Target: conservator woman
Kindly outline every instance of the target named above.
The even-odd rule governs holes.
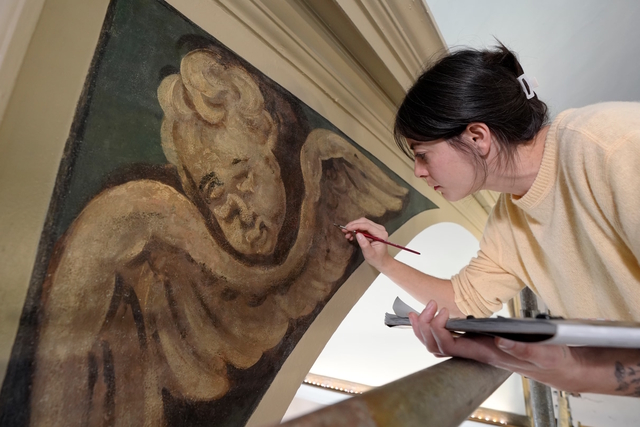
[[[640,103],[605,103],[564,111],[548,125],[546,105],[535,95],[533,82],[526,77],[514,54],[502,45],[493,50],[460,50],[443,58],[420,76],[398,109],[394,132],[399,147],[414,160],[415,174],[450,201],[457,201],[483,188],[502,193],[487,222],[477,257],[450,280],[435,278],[408,267],[388,255],[385,245],[356,236],[367,261],[427,305],[424,311],[411,319],[415,334],[434,355],[471,358],[522,374],[565,391],[616,394],[640,397],[640,350],[530,345],[502,339],[455,339],[443,327],[449,315],[489,316],[527,285],[541,297],[553,315],[575,318],[599,318],[640,321],[640,131]],[[362,230],[384,239],[388,236],[383,227],[363,218],[347,224],[348,230]]]

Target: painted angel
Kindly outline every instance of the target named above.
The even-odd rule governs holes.
[[[221,398],[234,386],[229,379],[229,369],[249,369],[284,338],[293,320],[309,315],[324,304],[343,280],[356,249],[331,225],[359,217],[388,218],[402,211],[409,191],[392,180],[364,155],[336,133],[325,129],[312,129],[292,157],[279,141],[286,122],[281,115],[293,112],[280,109],[257,80],[240,64],[223,58],[215,50],[199,49],[184,56],[179,73],[166,76],[158,88],[158,98],[164,112],[161,134],[163,151],[180,176],[181,189],[153,180],[137,179],[102,191],[89,202],[56,245],[44,286],[31,399],[31,424],[35,426],[110,425],[164,425],[167,396],[194,401],[209,401]],[[282,168],[287,161],[298,164],[296,177],[301,184],[291,190],[292,176],[283,177]]]

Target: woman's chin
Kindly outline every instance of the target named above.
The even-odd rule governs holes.
[[[461,200],[468,196],[466,195],[459,195],[448,193],[449,192],[439,190],[438,192],[439,192],[444,199],[450,202],[456,202]]]
[[[457,202],[466,198],[472,195],[474,193],[458,193],[450,191],[447,189],[443,189],[442,187],[438,187],[436,190],[444,199],[450,202]]]

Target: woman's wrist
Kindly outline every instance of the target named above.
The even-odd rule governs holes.
[[[398,262],[398,261],[387,253],[387,254],[383,255],[381,259],[376,263],[371,265],[375,268],[381,273],[388,276],[390,271],[393,267],[394,264]]]
[[[572,381],[568,384],[566,391],[581,393],[586,392],[640,397],[640,350],[634,349],[618,349],[583,347],[571,348],[575,361]]]

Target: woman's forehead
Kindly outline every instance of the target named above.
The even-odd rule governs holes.
[[[406,138],[406,139],[409,149],[413,150],[417,148],[423,147],[432,146],[442,141],[443,139],[432,140],[428,141],[421,141],[415,140],[408,138]]]

